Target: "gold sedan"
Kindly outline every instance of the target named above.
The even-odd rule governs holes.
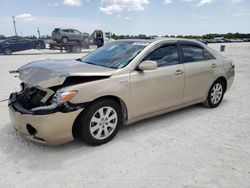
[[[130,123],[198,103],[202,103],[206,106],[212,108],[217,107],[222,101],[225,92],[231,87],[234,77],[234,65],[232,61],[200,42],[192,40],[178,39],[134,40],[120,40],[108,44],[79,59],[73,60],[51,60],[35,61],[21,67],[17,70],[21,81],[22,91],[10,94],[9,107],[9,114],[13,125],[20,134],[26,138],[38,142],[56,145],[65,143],[76,139],[80,139],[91,145],[99,145],[110,141],[116,134],[121,126]]]

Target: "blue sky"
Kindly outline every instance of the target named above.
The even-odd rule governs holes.
[[[250,0],[0,0],[0,33],[9,36],[14,35],[14,31],[12,23],[12,16],[16,17],[17,29],[18,35],[29,35],[33,34],[37,35],[37,28],[38,26],[42,35],[49,34],[55,27],[68,28],[74,28],[82,31],[91,33],[94,29],[100,29],[118,34],[130,34],[164,35],[177,35],[181,34],[186,35],[190,34],[195,35],[210,33],[218,33],[237,32],[250,33]]]

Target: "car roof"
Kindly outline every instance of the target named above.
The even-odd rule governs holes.
[[[145,42],[146,44],[146,42],[149,43],[153,42],[155,40],[151,39],[120,39],[115,41],[125,41],[138,42]]]
[[[14,40],[23,38],[19,36],[12,36],[7,38],[6,38],[2,40],[2,42],[5,41]]]
[[[59,28],[57,29],[66,30],[76,30],[79,31],[77,29],[71,28]]]
[[[194,39],[177,38],[170,38],[158,37],[160,38],[146,39],[121,39],[117,41],[127,41],[140,42],[157,43],[166,42],[170,41],[168,42],[174,41],[189,42],[193,42],[195,43],[204,45],[205,44],[201,42]]]

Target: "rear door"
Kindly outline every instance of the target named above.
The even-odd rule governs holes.
[[[65,29],[64,28],[62,37],[64,37],[64,36],[68,38],[68,40],[72,40],[72,34],[70,29]]]
[[[84,37],[81,35],[81,32],[77,30],[73,30],[74,36],[74,40],[80,40]]]
[[[159,46],[145,57],[144,60],[152,60],[158,62],[158,67],[156,70],[146,71],[133,71],[130,76],[130,83],[131,99],[133,107],[133,116],[136,117],[157,111],[165,109],[169,107],[181,104],[182,102],[184,83],[184,69],[183,64],[180,63],[179,54],[179,49],[177,43],[172,43],[170,44],[164,44]]]
[[[13,40],[12,40],[9,42],[11,47],[11,49],[13,52],[25,50],[25,47],[23,41],[22,43],[22,39],[15,39]]]
[[[25,39],[21,39],[20,42],[22,46],[22,49],[25,50],[31,49],[35,48],[35,43],[31,40]]]
[[[209,88],[213,82],[215,78],[215,72],[217,68],[217,63],[213,55],[211,54],[205,49],[197,43],[193,42],[180,42],[182,54],[182,60],[184,64],[185,74],[185,85],[184,90],[183,103],[191,102],[192,101],[201,99],[205,97]]]

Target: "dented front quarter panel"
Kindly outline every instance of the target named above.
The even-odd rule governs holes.
[[[77,90],[78,94],[73,98],[69,101],[72,103],[78,104],[79,103],[91,102],[101,97],[110,96],[114,96],[120,99],[126,104],[127,110],[128,119],[132,118],[132,113],[130,101],[129,82],[129,77],[130,71],[126,69],[125,69],[121,71],[120,71],[108,78],[86,83],[74,85],[67,87],[61,89],[61,91]]]

